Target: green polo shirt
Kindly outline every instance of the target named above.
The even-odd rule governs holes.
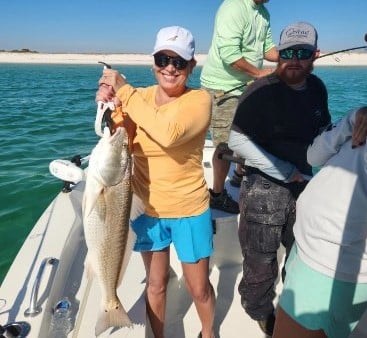
[[[249,62],[258,68],[261,68],[263,64],[264,54],[274,46],[270,25],[270,15],[267,9],[262,5],[256,5],[253,0],[225,0],[219,8],[216,15],[212,42],[207,59],[203,67],[200,80],[202,86],[210,89],[228,91],[253,79],[245,74],[235,70],[229,65],[243,57]],[[243,89],[233,92],[233,94],[238,94],[242,93]]]

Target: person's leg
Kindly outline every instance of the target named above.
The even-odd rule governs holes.
[[[229,213],[238,214],[239,210],[238,202],[234,201],[231,196],[227,191],[224,186],[230,163],[229,161],[219,159],[218,156],[220,154],[232,154],[232,151],[230,151],[227,144],[221,142],[217,147],[213,155],[212,161],[213,163],[213,189],[209,189],[210,195],[210,208],[221,210]],[[216,188],[219,192],[214,191]],[[221,179],[215,179],[215,177],[219,178]]]
[[[279,306],[276,313],[276,318],[273,336],[273,338],[296,338],[294,337],[301,338],[327,338],[327,337],[323,330],[309,330],[305,328],[294,320]]]
[[[240,187],[243,179],[244,173],[244,169],[243,165],[237,163],[236,166],[236,167],[233,171],[233,172],[232,176],[230,180],[230,184],[235,187]]]
[[[155,338],[164,338],[164,324],[166,305],[166,299],[167,285],[169,277],[169,247],[161,251],[149,252],[143,252],[142,255],[146,271],[146,301],[147,313]]]
[[[219,159],[218,156],[220,154],[227,154],[231,155],[234,153],[228,149],[228,147],[224,148],[221,143],[219,146],[217,146],[215,150],[212,158],[213,172],[213,187],[212,189],[214,193],[221,193],[224,189],[225,182],[230,166],[230,162],[225,160]]]
[[[182,263],[186,286],[193,299],[199,317],[202,325],[202,329],[201,332],[202,338],[214,338],[213,324],[215,312],[215,296],[213,288],[209,280],[209,258],[204,258],[195,263],[190,264],[188,263]]]
[[[282,233],[282,238],[281,242],[285,249],[285,255],[284,264],[282,268],[281,273],[282,282],[284,282],[286,274],[286,271],[285,266],[292,248],[295,238],[294,240],[293,227],[295,222],[296,216],[296,202],[295,198],[291,195],[290,196],[290,200],[288,206],[286,210],[287,220]]]
[[[336,280],[332,277],[323,274],[304,263],[298,254],[298,247],[296,243],[292,247],[286,266],[287,274],[284,283],[282,293],[279,300],[279,306],[284,313],[278,310],[276,320],[276,327],[277,337],[297,336],[302,337],[323,337],[344,338],[349,336],[355,325],[366,307],[366,303],[362,306],[366,299],[367,284],[358,284]],[[355,296],[350,297],[351,293]]]
[[[188,291],[191,295],[202,325],[202,329],[201,336],[207,338],[214,338],[213,328],[215,301],[215,296],[213,288],[209,280],[209,258],[213,252],[213,232],[212,217],[210,209],[208,209],[199,215],[178,219],[171,225],[173,244],[176,250],[178,258],[181,262],[186,285]]]
[[[225,182],[230,166],[230,162],[228,161],[219,159],[217,155],[224,153],[232,155],[233,153],[227,146],[229,134],[235,111],[237,107],[239,97],[235,95],[229,94],[225,95],[219,99],[215,99],[215,91],[208,90],[213,97],[212,116],[210,130],[211,135],[215,149],[212,160],[213,172],[213,186],[210,190],[211,196],[211,202],[210,206],[213,208],[236,214],[239,213],[238,203],[232,199],[225,189]]]
[[[238,287],[238,290],[241,296],[241,304],[248,315],[253,319],[257,321],[262,331],[268,335],[272,334],[275,319],[274,312],[273,300],[275,296],[274,284],[278,274],[278,269],[277,254],[276,250],[259,250],[256,248],[251,248],[250,241],[259,243],[267,236],[271,234],[280,239],[280,234],[277,230],[281,227],[273,227],[274,232],[268,228],[270,234],[266,235],[264,231],[259,229],[259,227],[264,228],[263,226],[256,224],[246,224],[242,223],[239,230],[241,247],[246,249],[242,249],[243,259],[243,275]],[[261,230],[261,234],[256,230]]]
[[[239,203],[240,207],[240,219],[238,232],[243,258],[243,275],[238,288],[241,298],[242,306],[252,319],[256,320],[261,328],[266,334],[271,335],[275,319],[274,312],[273,300],[275,296],[275,282],[278,276],[278,270],[277,251],[280,245],[282,233],[286,219],[286,208],[289,202],[290,195],[285,188],[274,183],[259,175],[251,174],[246,177],[241,187]]]
[[[213,101],[213,113],[211,127],[210,129],[214,143],[217,147],[212,161],[213,165],[213,190],[215,193],[219,193],[223,191],[226,178],[228,174],[231,162],[218,159],[219,153],[224,153],[236,156],[233,152],[229,150],[228,146],[224,149],[220,149],[220,144],[223,143],[227,145],[231,126],[238,103],[239,96],[228,94]],[[240,182],[242,178],[242,165],[237,163],[231,180],[230,181],[231,185],[238,187],[240,186]]]
[[[280,338],[294,337],[307,338],[316,338],[337,337],[344,338],[349,336],[350,331],[347,332],[343,331],[343,327],[350,317],[351,310],[353,307],[342,297],[349,292],[343,287],[350,284],[353,289],[354,283],[340,282],[313,269],[303,262],[298,255],[298,245],[294,243],[286,265],[287,274],[284,282],[283,289],[279,302],[276,318],[275,328],[273,337]],[[335,308],[330,302],[332,298],[338,299],[338,303]],[[341,289],[337,291],[333,287],[335,283],[342,284]],[[356,303],[360,304],[359,299]]]

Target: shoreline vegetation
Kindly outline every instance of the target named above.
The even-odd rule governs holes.
[[[104,53],[42,53],[25,50],[18,51],[0,51],[0,63],[45,64],[96,64],[100,61],[113,65],[151,65],[153,61],[151,54],[146,54]],[[367,66],[367,52],[345,52],[332,55],[316,60],[314,66]],[[207,54],[196,54],[197,65],[201,66],[204,64]],[[274,63],[265,62],[264,66],[274,65]]]

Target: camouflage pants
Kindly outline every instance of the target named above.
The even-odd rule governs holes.
[[[238,233],[243,257],[243,276],[238,288],[241,298],[242,305],[247,313],[255,320],[264,320],[274,311],[273,300],[275,296],[275,282],[278,277],[278,270],[277,251],[282,243],[286,249],[286,259],[294,242],[293,227],[295,220],[296,197],[288,188],[258,174],[250,174],[244,178],[241,187],[239,200],[240,214],[240,220]],[[297,190],[303,190],[304,186]]]
[[[229,93],[224,95],[219,98],[215,98],[215,94],[219,93],[217,91],[205,88],[211,95],[213,104],[212,105],[212,115],[210,127],[210,131],[211,137],[213,141],[214,146],[217,146],[221,143],[228,143],[229,134],[230,130],[238,103],[240,96]]]

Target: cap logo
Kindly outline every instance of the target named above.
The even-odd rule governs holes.
[[[178,36],[179,35],[176,35],[168,39],[168,41],[173,41],[177,40]]]
[[[289,37],[299,37],[307,39],[308,36],[310,32],[309,30],[304,30],[291,28],[286,32],[286,36]]]

